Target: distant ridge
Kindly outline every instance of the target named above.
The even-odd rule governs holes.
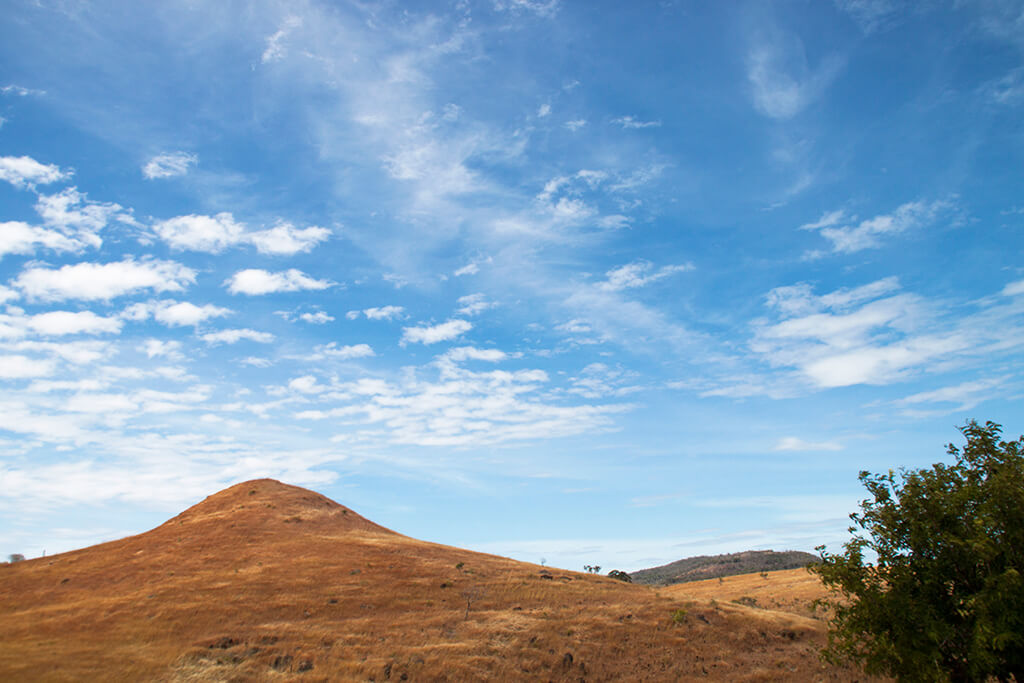
[[[765,571],[774,571],[801,568],[820,559],[814,555],[799,551],[789,551],[779,552],[768,550],[764,551],[750,551],[712,556],[700,556],[683,559],[657,567],[630,572],[632,582],[650,585],[667,585]]]

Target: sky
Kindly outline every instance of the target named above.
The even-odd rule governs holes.
[[[553,566],[635,570],[695,555],[757,549],[838,550],[864,492],[858,472],[923,467],[943,459],[967,418],[999,422],[1011,438],[1023,432],[1024,272],[1024,5],[1015,0],[696,2],[579,2],[568,0],[457,0],[449,2],[7,0],[0,33],[0,552],[35,557],[140,533],[230,484],[263,476],[314,489],[403,534]]]

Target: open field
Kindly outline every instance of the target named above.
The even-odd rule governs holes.
[[[803,607],[820,589],[803,570],[730,578],[655,589],[598,576],[554,569],[415,540],[386,530],[318,494],[267,479],[237,485],[213,496],[150,532],[73,552],[0,567],[0,678],[5,680],[316,681],[452,680],[659,681],[704,679],[738,681],[864,681],[857,672],[823,667],[816,654],[824,637],[824,625]],[[745,596],[756,599],[756,607],[732,601]]]

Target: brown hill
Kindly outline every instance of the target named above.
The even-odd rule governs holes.
[[[686,558],[657,567],[636,571],[629,574],[635,583],[666,586],[679,583],[767,571],[775,571],[802,568],[820,559],[806,552],[794,551],[767,551],[751,551],[711,556],[702,556]]]
[[[854,672],[825,668],[815,656],[824,632],[822,622],[808,616],[627,584],[604,577],[557,570],[407,538],[378,526],[317,493],[269,480],[243,483],[216,494],[148,533],[72,552],[0,566],[0,680],[317,681],[479,680],[626,681],[711,679],[737,681],[804,680],[866,680]]]

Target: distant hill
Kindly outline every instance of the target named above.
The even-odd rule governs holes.
[[[712,556],[701,556],[683,559],[657,567],[630,572],[632,582],[649,585],[667,585],[743,574],[801,568],[820,559],[816,556],[805,552],[795,551],[779,552],[769,550],[765,551],[750,551]]]
[[[755,600],[710,599],[720,587],[717,581],[698,594],[659,591],[601,576],[545,567],[413,539],[385,529],[317,493],[268,479],[242,483],[216,494],[149,532],[84,549],[0,566],[0,681],[378,681],[691,681],[868,681],[860,672],[823,664],[816,655],[825,640],[825,624],[805,607],[820,586],[803,577],[798,597],[779,574],[734,587],[732,592]]]

